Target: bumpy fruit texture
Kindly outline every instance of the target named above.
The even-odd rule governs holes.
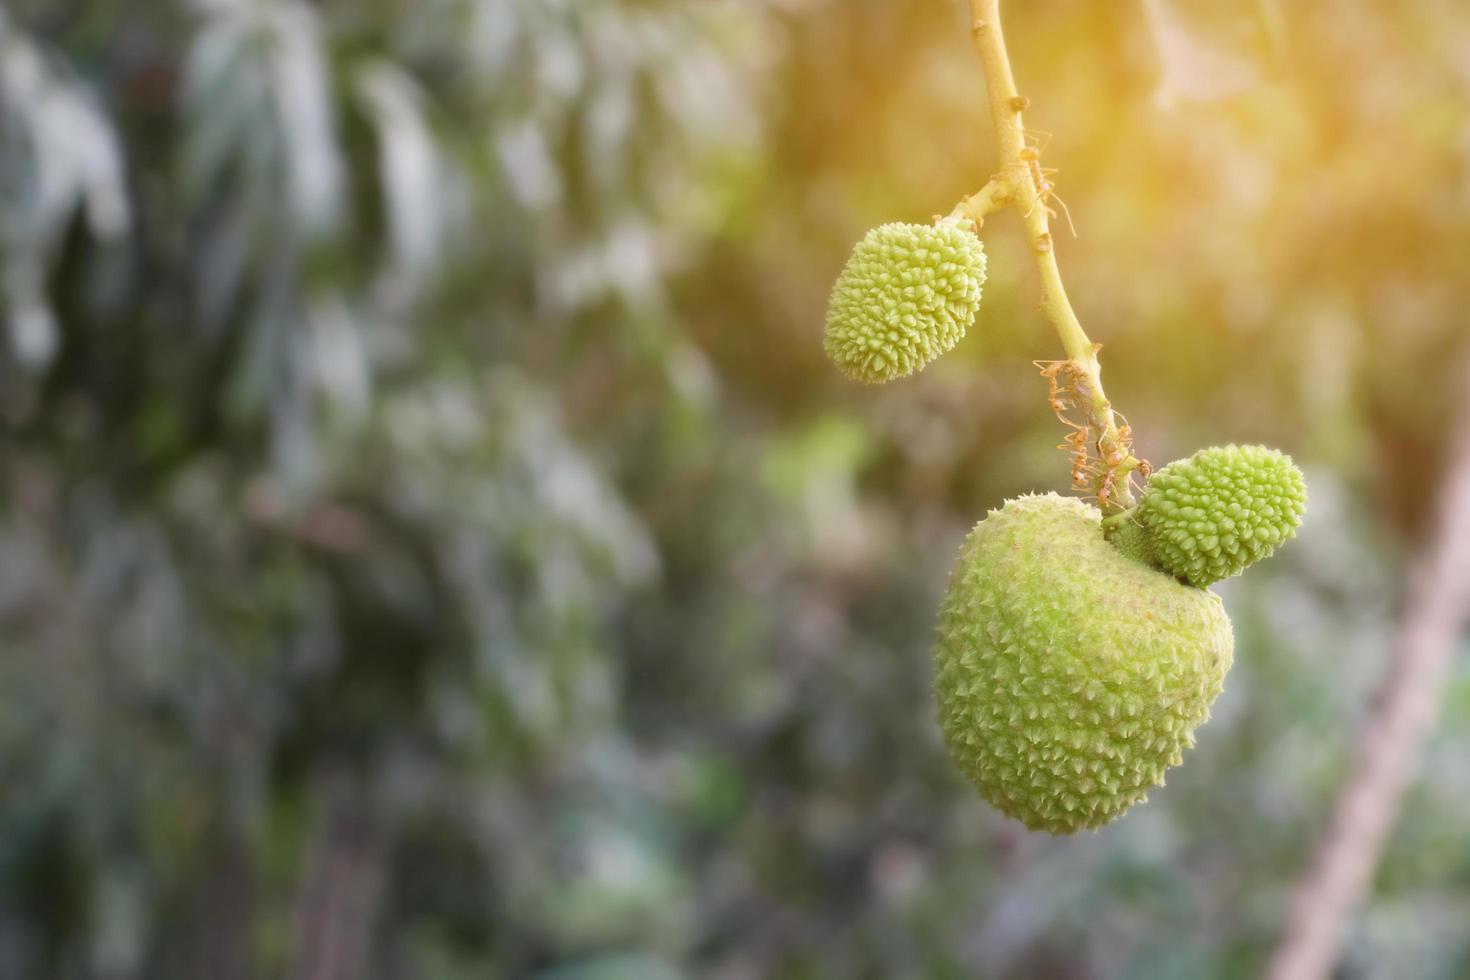
[[[950,220],[934,225],[890,223],[871,230],[854,249],[831,293],[826,320],[825,350],[847,377],[875,384],[910,375],[951,349],[964,336],[978,309],[987,266],[982,243],[968,228]]]
[[[1267,556],[1295,534],[1306,505],[1306,486],[1301,472],[1287,455],[1265,447],[1228,445],[1201,450],[1188,458],[1171,463],[1152,475],[1133,520],[1140,530],[1143,555],[1162,569],[1200,588],[1234,575]]]
[[[936,686],[940,724],[951,755],[988,801],[1030,828],[1064,834],[1105,824],[1145,797],[1193,741],[1193,730],[1206,719],[1232,660],[1233,635],[1219,598],[1126,557],[1103,538],[1098,510],[1077,500],[1051,494],[1013,499],[979,523],[965,540],[940,615]]]

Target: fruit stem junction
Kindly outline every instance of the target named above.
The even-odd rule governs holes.
[[[1017,92],[999,17],[999,0],[970,0],[973,38],[983,64],[989,107],[1001,160],[1001,169],[980,192],[965,199],[951,213],[951,217],[967,217],[979,224],[985,215],[1012,203],[1020,213],[1039,273],[1043,311],[1054,325],[1069,359],[1080,365],[1086,380],[1086,394],[1090,401],[1088,417],[1096,427],[1098,455],[1117,458],[1117,464],[1104,466],[1094,487],[1100,503],[1109,513],[1134,506],[1128,475],[1141,464],[1130,452],[1127,433],[1122,434],[1101,382],[1098,346],[1089,340],[1068,300],[1055,256],[1046,203],[1027,155],[1034,161],[1037,150],[1027,145],[1021,112],[1030,103]]]
[[[943,220],[968,220],[973,222],[977,231],[982,225],[986,216],[1002,209],[1010,204],[1015,193],[1009,180],[1000,175],[994,175],[981,190],[961,200]]]

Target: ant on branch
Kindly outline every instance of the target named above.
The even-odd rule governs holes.
[[[1076,491],[1091,491],[1100,505],[1106,507],[1118,491],[1120,474],[1128,492],[1135,488],[1132,470],[1119,474],[1130,463],[1146,481],[1153,469],[1146,459],[1133,461],[1131,427],[1121,413],[1114,413],[1120,422],[1113,435],[1100,423],[1087,396],[1088,385],[1085,367],[1075,360],[1037,361],[1033,362],[1048,383],[1047,401],[1056,416],[1070,430],[1058,448],[1067,451],[1071,465],[1072,488]],[[1080,413],[1081,422],[1074,419],[1074,413]]]
[[[1061,206],[1073,238],[1078,237],[1070,214],[1070,210],[1059,194],[1055,193],[1055,186],[1049,179],[1058,172],[1056,168],[1044,168],[1040,166],[1041,155],[1051,139],[1051,133],[1027,130],[1023,132],[1023,140],[1035,140],[1025,144],[1019,154],[1021,159],[1026,162],[1036,190],[1036,202],[1033,207],[1040,205],[1053,220],[1058,214],[1048,206],[1047,201],[1054,197]]]
[[[1071,477],[1074,490],[1088,490],[1099,473],[1091,458],[1089,450],[1089,436],[1094,426],[1089,403],[1078,396],[1086,381],[1085,371],[1080,364],[1073,360],[1043,361],[1033,361],[1048,384],[1048,402],[1057,418],[1071,430],[1057,448],[1066,450],[1072,465]],[[1082,422],[1074,421],[1070,413],[1079,408],[1082,414]]]
[[[1118,470],[1131,461],[1131,468],[1126,472],[1125,483],[1127,491],[1131,493],[1137,488],[1134,481],[1134,469],[1147,482],[1153,471],[1151,463],[1145,459],[1137,459],[1132,456],[1132,431],[1126,417],[1120,412],[1113,412],[1118,422],[1115,439],[1108,442],[1105,435],[1099,436],[1097,446],[1105,474],[1098,493],[1098,501],[1105,506],[1116,485]]]

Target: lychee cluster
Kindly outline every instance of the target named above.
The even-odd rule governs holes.
[[[1293,536],[1306,508],[1306,481],[1289,456],[1264,446],[1227,446],[1202,449],[1187,459],[1172,462],[1152,475],[1137,509],[1112,534],[1120,548],[1201,589],[1240,572],[1268,555]]]
[[[980,239],[962,222],[946,220],[933,225],[890,223],[872,229],[854,249],[830,294],[824,348],[845,376],[874,385],[912,374],[954,347],[963,338],[979,307],[987,262]]]
[[[1232,660],[1233,634],[1219,599],[1126,556],[1103,538],[1100,512],[1078,500],[1050,494],[1015,498],[983,519],[967,537],[941,609],[936,657],[939,719],[950,754],[989,802],[1029,827],[1061,834],[1101,826],[1144,797],[1193,742],[1193,730],[1206,719]]]
[[[1031,828],[1062,834],[1100,827],[1142,799],[1178,764],[1221,689],[1232,660],[1233,634],[1220,600],[1207,587],[1265,557],[1294,535],[1306,505],[1305,479],[1289,457],[1263,446],[1228,446],[1206,449],[1152,473],[1138,506],[1107,519],[1092,505],[1051,494],[1013,498],[977,524],[965,540],[940,612],[935,681],[939,719],[947,748],[986,800]],[[978,308],[986,272],[984,248],[967,223],[946,219],[931,225],[892,223],[873,229],[855,248],[830,295],[824,349],[848,377],[869,383],[887,382],[919,371],[962,339]]]

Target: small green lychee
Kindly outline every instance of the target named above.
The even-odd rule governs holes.
[[[1238,574],[1294,536],[1306,506],[1305,478],[1288,455],[1259,445],[1229,445],[1202,449],[1186,459],[1172,462],[1152,475],[1136,510],[1111,533],[1117,546],[1200,588]]]
[[[1102,826],[1145,797],[1193,741],[1193,730],[1206,719],[1232,661],[1233,634],[1219,598],[1128,557],[1104,539],[1099,510],[1078,500],[1048,494],[1022,496],[989,513],[966,538],[940,613],[936,682],[939,720],[950,754],[987,800],[1028,827],[1063,834]]]
[[[982,241],[962,222],[945,220],[933,225],[890,223],[874,228],[855,246],[830,295],[823,348],[846,376],[867,383],[882,383],[914,373],[954,347],[962,339],[979,306],[987,266]]]

